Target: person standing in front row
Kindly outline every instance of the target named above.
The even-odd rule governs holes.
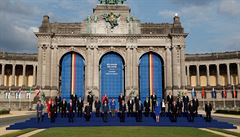
[[[162,99],[161,104],[161,116],[164,116],[165,115],[165,111],[166,107],[164,99]]]
[[[211,115],[212,107],[211,103],[207,102],[209,103],[205,104],[206,120],[207,122],[211,122]]]
[[[114,98],[113,97],[110,103],[111,112],[111,116],[114,117],[115,117],[116,103]]]
[[[104,123],[108,122],[108,117],[109,109],[106,99],[102,107],[102,111],[103,115],[102,114],[103,118],[103,122],[106,122]]]
[[[62,102],[61,103],[61,115],[62,119],[64,116],[66,119],[67,109],[67,102],[65,98],[64,98]]]
[[[141,102],[141,100],[138,101],[137,109],[136,107],[137,111],[136,122],[142,122],[142,116],[143,106]]]
[[[73,122],[74,115],[75,109],[73,108],[75,108],[74,104],[70,98],[70,104],[69,102],[67,109],[68,107],[68,112],[69,122]]]
[[[85,105],[84,116],[87,122],[90,121],[91,115],[91,109],[89,103],[87,103],[86,107]]]
[[[87,101],[89,104],[90,110],[92,113],[93,100],[92,91],[90,91],[88,96],[87,97]]]
[[[192,101],[193,105],[195,109],[195,116],[199,115],[198,114],[199,101],[198,100],[195,96],[194,99]]]
[[[94,104],[96,111],[96,117],[99,117],[100,115],[101,102],[99,100],[97,96],[95,103]]]
[[[195,107],[194,107],[192,102],[189,102],[188,109],[187,110],[189,111],[188,116],[188,121],[190,122],[194,122],[195,112]]]
[[[160,115],[161,111],[160,106],[157,100],[154,110],[155,118],[156,118],[156,122],[159,123],[160,121]]]
[[[39,124],[40,120],[42,123],[43,119],[42,115],[43,111],[43,105],[39,99],[36,107],[37,115],[37,121]]]
[[[147,96],[146,99],[144,102],[145,114],[144,112],[145,117],[149,117],[150,108],[150,104],[149,99]]]
[[[129,117],[130,115],[132,118],[133,112],[133,101],[130,97],[127,104],[128,106],[128,112],[127,116]]]
[[[119,109],[120,115],[120,122],[125,122],[125,117],[126,105],[124,100],[123,99]]]
[[[57,111],[56,108],[55,102],[53,101],[50,108],[50,115],[51,123],[54,123],[55,122],[56,114],[57,112],[55,111]]]
[[[173,122],[176,122],[177,120],[177,112],[178,110],[176,102],[174,100],[171,110],[172,114],[171,119],[172,117],[171,121]]]
[[[79,98],[77,102],[78,113],[78,117],[82,117],[83,108],[83,104],[84,100],[83,101],[82,97],[79,97]]]

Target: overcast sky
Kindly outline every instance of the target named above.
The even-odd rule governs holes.
[[[178,13],[181,18],[181,22],[185,29],[185,32],[189,33],[186,42],[186,53],[195,53],[216,52],[240,50],[240,0],[128,0],[127,3],[132,10],[132,14],[143,22],[149,22],[160,23],[167,22],[172,23],[173,17],[175,13]],[[33,33],[41,24],[43,14],[44,15],[49,15],[51,22],[80,22],[88,16],[92,14],[92,10],[96,5],[98,0],[0,0],[0,50],[11,52],[23,52],[28,53],[37,52],[36,43],[36,38]]]

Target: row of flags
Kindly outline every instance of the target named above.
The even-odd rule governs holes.
[[[31,87],[27,90],[22,90],[22,88],[19,88],[15,93],[15,97],[16,99],[20,99],[21,97],[21,95],[24,91],[26,93],[26,98],[30,99],[31,97],[32,92],[32,88]],[[35,93],[34,98],[38,97],[42,100],[45,101],[46,99],[46,97],[43,91],[42,93],[41,90],[37,88],[36,90],[35,88]],[[9,90],[5,92],[5,98],[9,98],[8,99],[10,98],[11,91],[10,93],[11,89],[9,89]]]
[[[215,99],[217,98],[217,91],[213,88],[212,87],[211,96],[214,100]],[[237,98],[238,93],[235,87],[233,86],[232,94],[232,98]],[[227,91],[224,87],[221,93],[222,97],[223,98],[227,98]],[[205,87],[202,87],[201,96],[202,98],[206,98],[206,92],[204,88]],[[192,97],[196,97],[196,92],[194,88],[193,88],[191,93],[192,95]]]

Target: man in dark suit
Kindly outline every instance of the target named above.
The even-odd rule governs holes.
[[[134,100],[135,106],[135,111],[137,112],[138,111],[137,108],[139,104],[139,96],[136,96]]]
[[[70,100],[70,101],[67,108],[68,108],[68,114],[69,122],[73,122],[74,115],[75,109],[75,108],[74,104],[72,100]]]
[[[57,107],[57,110],[60,114],[61,102],[62,100],[60,94],[58,92],[58,94],[55,98],[55,103]]]
[[[54,123],[55,121],[57,111],[56,108],[55,102],[53,101],[50,108],[50,115],[51,123]]]
[[[37,115],[37,122],[40,123],[38,122],[43,121],[43,119],[42,115],[44,106],[43,105],[40,100],[39,100],[36,107]]]
[[[109,107],[106,100],[105,101],[102,107],[102,111],[103,115],[102,114],[103,118],[103,122],[108,122],[108,119]]]
[[[146,99],[144,102],[145,114],[144,113],[145,117],[149,117],[150,108],[150,104],[149,99],[147,96]]]
[[[171,105],[172,119],[171,120],[172,122],[176,122],[177,120],[177,111],[178,111],[176,102],[174,100],[173,105]]]
[[[184,112],[188,112],[187,108],[188,110],[189,98],[187,95],[187,93],[185,93],[185,95],[183,97],[183,102],[184,106],[183,104],[184,108]]]
[[[95,105],[96,113],[96,117],[99,117],[100,115],[101,102],[100,102],[98,98],[96,98],[96,100],[94,104]]]
[[[78,117],[82,117],[83,108],[83,104],[84,100],[83,101],[82,97],[79,97],[79,98],[77,102],[78,113]]]
[[[211,120],[211,116],[212,106],[208,101],[208,104],[205,104],[206,120],[208,122],[212,121]]]
[[[89,103],[87,103],[87,106],[86,104],[84,112],[84,116],[86,120],[86,121],[90,121],[91,115],[91,109]]]
[[[121,93],[118,98],[119,108],[121,107],[122,103],[122,101],[125,101],[125,96]]]
[[[63,101],[61,103],[61,115],[62,119],[64,116],[66,119],[67,109],[67,102],[64,98]]]
[[[133,100],[130,98],[128,101],[127,106],[128,104],[128,117],[131,116],[133,116]]]
[[[188,120],[189,122],[193,122],[194,121],[195,113],[195,109],[192,102],[189,102],[188,109],[187,108],[188,112]]]
[[[182,115],[182,111],[183,103],[180,98],[177,98],[177,103],[178,113],[177,111],[179,117],[180,116]]]
[[[90,91],[88,96],[87,97],[87,101],[89,104],[90,110],[92,113],[93,100],[94,102],[93,96],[91,91]]]
[[[154,112],[154,108],[156,105],[157,97],[153,92],[153,95],[151,95],[152,107],[152,112]]]
[[[168,112],[170,112],[172,107],[173,101],[173,97],[171,93],[169,93],[168,97],[167,95],[168,108]]]
[[[124,100],[123,99],[119,109],[120,117],[120,122],[125,122],[125,117],[126,105]]]
[[[139,102],[136,109],[137,109],[136,122],[142,122],[142,116],[143,106],[141,102],[141,100],[139,100]]]
[[[199,101],[198,100],[195,96],[194,99],[192,101],[193,105],[195,109],[195,116],[199,115],[198,114]]]

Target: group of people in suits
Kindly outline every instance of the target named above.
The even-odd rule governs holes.
[[[198,111],[199,103],[196,97],[190,100],[186,93],[182,98],[179,98],[175,100],[171,93],[168,94],[166,101],[163,98],[160,103],[160,101],[158,101],[157,96],[154,94],[149,97],[146,97],[145,101],[142,103],[141,99],[137,96],[133,98],[128,98],[127,102],[124,95],[120,94],[117,100],[119,105],[117,108],[117,103],[113,97],[110,101],[106,93],[100,100],[97,96],[94,100],[94,96],[90,92],[87,97],[87,101],[84,106],[84,99],[81,97],[78,98],[76,95],[71,95],[69,102],[66,101],[66,99],[61,99],[61,96],[56,96],[54,100],[49,99],[47,103],[47,108],[48,116],[51,122],[55,122],[55,120],[59,113],[61,113],[61,117],[64,118],[68,117],[69,122],[74,122],[75,115],[79,117],[85,117],[86,121],[90,121],[92,114],[94,105],[96,113],[95,112],[96,117],[102,117],[103,122],[108,122],[109,113],[113,117],[115,117],[117,112],[120,122],[125,122],[126,115],[127,113],[127,117],[135,117],[137,122],[142,122],[143,115],[146,117],[153,116],[157,122],[161,121],[160,120],[160,116],[168,114],[171,121],[176,122],[178,116],[182,116],[182,112],[188,113],[188,121],[193,122],[196,115],[197,117]],[[37,112],[37,118],[38,122],[43,120],[44,109],[44,105],[39,100],[36,108]],[[206,120],[209,121],[211,120],[211,114],[212,108],[211,104],[206,104],[205,109],[207,117]],[[167,107],[167,113],[165,113]]]

